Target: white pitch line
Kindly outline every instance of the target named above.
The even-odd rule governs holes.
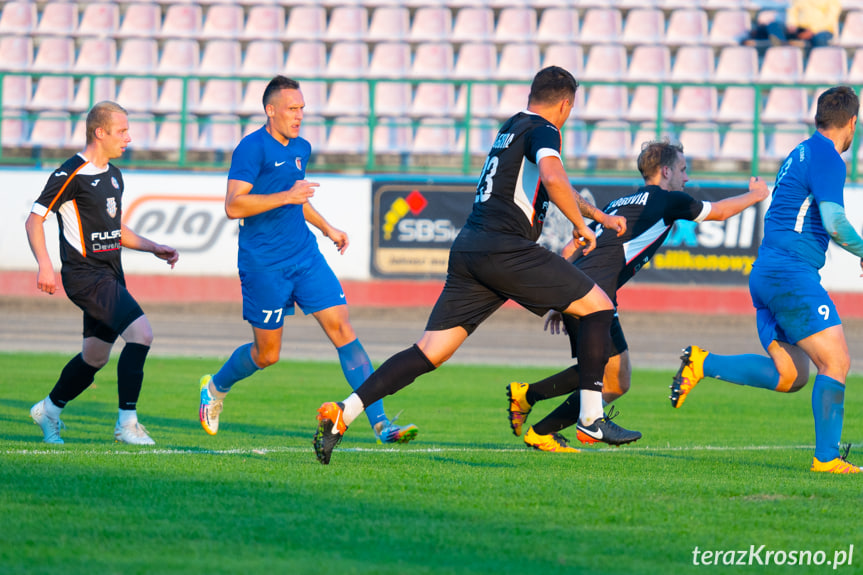
[[[133,450],[103,450],[68,451],[59,447],[54,449],[7,449],[2,454],[9,455],[103,455],[112,456],[139,455],[264,455],[274,453],[311,453],[313,449],[305,447],[278,447],[240,448],[219,450],[171,449],[164,448]],[[728,452],[762,451],[792,449],[813,449],[814,445],[780,445],[720,446],[703,445],[699,446],[635,446],[616,448],[585,448],[581,453],[594,453],[598,454],[635,452],[639,453],[705,451]],[[466,447],[431,447],[425,448],[403,447],[380,447],[374,448],[352,447],[335,450],[340,452],[400,454],[473,453],[533,453],[525,447],[501,448]]]

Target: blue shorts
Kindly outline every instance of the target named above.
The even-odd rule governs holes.
[[[756,262],[749,279],[750,292],[756,312],[757,326],[760,341],[765,351],[773,340],[795,344],[803,339],[828,328],[841,324],[841,320],[831,299],[820,283],[821,278],[817,270],[793,267],[767,269]]]
[[[294,304],[298,305],[305,314],[310,314],[339,305],[346,305],[346,299],[340,283],[322,255],[319,253],[300,264],[277,270],[251,271],[240,271],[243,301],[243,316],[253,327],[269,330],[281,328],[285,315],[294,315]]]

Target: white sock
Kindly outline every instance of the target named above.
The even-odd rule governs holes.
[[[118,422],[121,427],[134,426],[138,421],[137,414],[136,410],[127,410],[119,409]]]
[[[362,414],[364,410],[364,406],[360,398],[353,392],[345,401],[344,399],[343,419],[346,426],[349,426],[358,416]]]
[[[63,408],[55,405],[48,395],[43,401],[43,410],[46,415],[52,419],[58,419]]]
[[[604,417],[602,397],[602,391],[580,389],[580,406],[579,421],[584,425],[592,425],[595,420]]]
[[[207,388],[209,393],[212,398],[219,400],[223,400],[228,392],[222,392],[216,389],[211,379],[209,383]]]

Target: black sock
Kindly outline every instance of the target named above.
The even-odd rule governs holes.
[[[557,432],[570,426],[577,422],[580,409],[580,390],[576,390],[559,406],[539,422],[533,425],[534,432],[540,435],[546,435]]]
[[[602,385],[605,367],[608,360],[611,343],[610,329],[614,314],[614,310],[605,310],[586,315],[580,318],[579,329],[577,340],[577,360],[579,372],[579,388],[598,391],[602,392]]]
[[[143,367],[150,347],[142,344],[134,343],[126,343],[119,357],[117,368],[119,409],[126,410],[135,410],[142,386],[144,374]]]
[[[526,396],[527,401],[532,405],[539,401],[564,395],[578,389],[579,383],[579,373],[577,365],[571,367],[538,382],[530,384],[527,391]]]
[[[378,369],[373,372],[355,392],[362,401],[365,407],[386,396],[393,394],[410,384],[418,377],[435,369],[435,367],[417,345],[413,346],[394,355],[384,362]]]
[[[74,399],[84,391],[93,381],[95,375],[99,369],[88,364],[84,361],[81,352],[69,361],[63,369],[59,378],[53,389],[49,394],[51,401],[57,406],[63,408],[70,401]]]

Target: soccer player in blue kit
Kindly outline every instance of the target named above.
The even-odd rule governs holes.
[[[472,211],[450,250],[446,282],[418,342],[386,360],[345,402],[326,402],[318,409],[314,447],[319,463],[328,464],[333,450],[351,424],[368,405],[411,384],[418,377],[433,370],[448,360],[464,341],[486,319],[510,299],[539,316],[553,309],[581,318],[578,359],[583,371],[579,384],[580,402],[579,429],[597,441],[618,445],[637,440],[642,434],[621,428],[602,412],[602,373],[608,358],[613,303],[597,284],[567,261],[536,243],[550,202],[555,203],[574,226],[573,236],[584,242],[586,254],[596,246],[595,234],[584,222],[583,215],[599,221],[609,233],[624,234],[627,220],[619,216],[606,214],[580,197],[572,187],[561,160],[561,128],[570,115],[578,83],[567,70],[552,65],[539,71],[531,83],[527,109],[514,115],[501,126],[480,175]]]
[[[815,450],[811,471],[832,473],[860,473],[860,468],[847,462],[847,449],[841,456],[839,446],[843,427],[845,383],[850,366],[850,357],[841,321],[830,297],[820,282],[819,270],[825,263],[825,256],[830,239],[854,255],[863,258],[863,240],[846,218],[843,195],[847,167],[840,154],[849,149],[855,133],[859,109],[859,98],[849,86],[837,86],[827,90],[818,98],[815,118],[816,132],[792,151],[782,165],[777,175],[771,203],[764,220],[764,236],[750,276],[750,291],[756,311],[759,338],[770,357],[752,354],[723,356],[692,346],[685,348],[681,367],[672,383],[671,404],[678,409],[702,377],[721,379],[738,384],[782,392],[797,391],[807,384],[810,358],[817,368],[811,399],[815,428]]]
[[[234,151],[229,173],[225,207],[228,218],[240,220],[238,263],[243,299],[243,317],[252,325],[254,341],[238,347],[217,373],[201,377],[199,417],[203,428],[210,435],[217,434],[224,398],[235,383],[278,361],[281,348],[284,316],[293,315],[295,303],[304,313],[313,315],[336,348],[344,375],[353,388],[359,387],[373,370],[370,360],[349,322],[348,308],[342,287],[321,253],[307,223],[315,225],[343,254],[349,245],[347,234],[335,228],[309,203],[319,184],[305,180],[305,170],[312,150],[309,142],[299,136],[305,103],[298,81],[277,75],[267,84],[262,99],[267,118],[267,124],[243,138]],[[381,402],[377,402],[366,412],[378,441],[384,443],[407,442],[415,437],[418,431],[415,425],[399,426],[387,419]]]

